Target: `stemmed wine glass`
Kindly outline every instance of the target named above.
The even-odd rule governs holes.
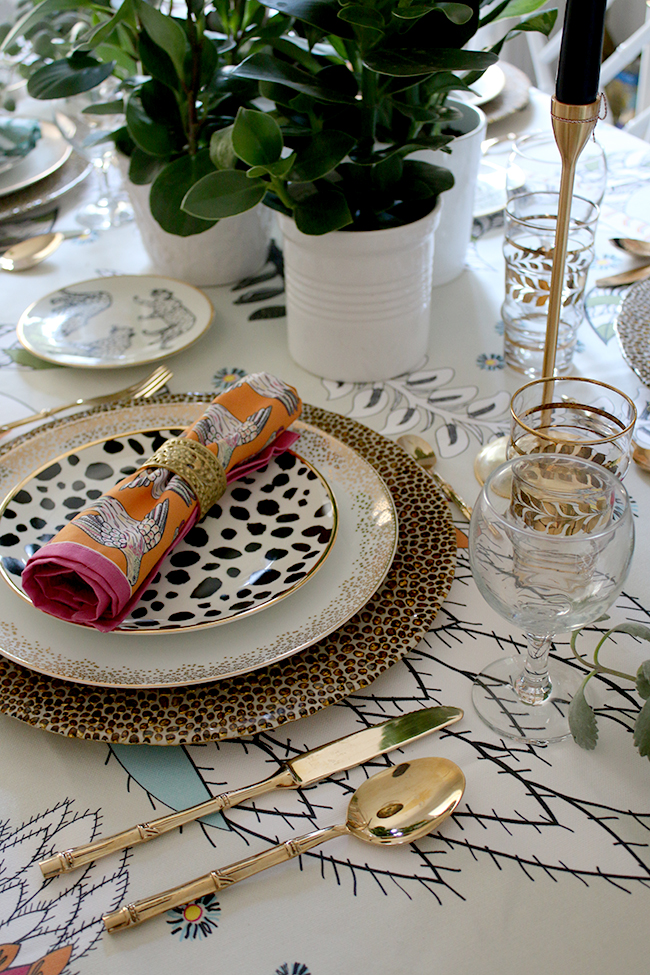
[[[628,573],[634,545],[634,530],[628,496],[619,478],[604,467],[571,455],[543,453],[518,457],[497,468],[488,479],[474,508],[469,535],[469,555],[473,576],[482,595],[503,618],[523,629],[527,644],[527,658],[516,655],[493,662],[477,677],[471,697],[482,719],[502,736],[542,744],[569,736],[567,710],[582,677],[570,665],[548,659],[553,638],[560,633],[572,631],[599,618],[618,597]]]
[[[109,175],[114,157],[113,147],[110,136],[125,123],[117,97],[118,81],[110,78],[101,85],[90,91],[61,100],[55,109],[54,120],[65,139],[80,153],[92,163],[101,180],[100,197],[79,210],[75,218],[82,226],[98,230],[120,225],[133,219],[133,211],[129,200],[122,194],[115,193],[111,185]],[[97,110],[97,106],[106,106],[115,100],[115,111]]]

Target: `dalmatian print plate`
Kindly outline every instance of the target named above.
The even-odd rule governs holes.
[[[123,275],[93,279],[64,287],[37,300],[22,313],[17,326],[18,337],[23,346],[37,357],[63,365],[86,368],[114,368],[144,364],[167,358],[191,345],[207,331],[213,319],[213,305],[202,291],[183,282],[155,275]]]
[[[338,520],[335,500],[324,478],[308,462],[292,451],[287,451],[262,468],[230,484],[225,495],[165,558],[132,612],[114,632],[169,632],[174,630],[216,625],[259,611],[294,591],[315,573],[328,555],[336,535]],[[179,436],[183,430],[155,430],[105,440],[57,458],[20,485],[0,515],[0,571],[5,579],[23,598],[28,599],[21,586],[21,574],[27,558],[53,537],[67,522],[101,496],[103,490],[131,473],[169,437]]]
[[[292,427],[301,435],[293,449],[302,461],[287,471],[279,467],[283,494],[295,483],[297,490],[287,514],[299,513],[299,520],[281,521],[269,511],[262,523],[254,499],[269,497],[262,487],[273,482],[273,470],[255,472],[255,483],[233,482],[228,491],[251,490],[251,497],[235,496],[231,504],[249,511],[251,524],[266,524],[266,532],[248,533],[246,520],[233,517],[237,538],[229,538],[225,522],[208,515],[197,527],[208,536],[186,537],[161,566],[160,578],[139,605],[146,615],[131,616],[131,631],[104,633],[61,621],[38,610],[12,586],[0,583],[0,654],[31,670],[60,679],[97,687],[166,688],[217,681],[270,666],[314,644],[346,624],[380,588],[392,564],[399,536],[396,510],[390,492],[376,470],[352,448],[326,432],[299,419]],[[105,464],[119,475],[149,455],[157,440],[198,420],[210,395],[102,408],[54,422],[0,451],[0,513],[0,559],[15,558],[19,564],[4,563],[5,579],[19,580],[20,561],[26,557],[25,547],[49,532],[104,488],[87,473],[91,464]],[[315,555],[320,567],[304,585],[296,585],[285,598],[272,600],[263,611],[236,615],[223,626],[187,625],[191,620],[176,619],[171,633],[149,628],[144,620],[162,617],[154,603],[167,602],[170,614],[187,611],[187,595],[200,613],[219,606],[223,587],[190,596],[204,581],[217,578],[214,563],[221,561],[225,585],[229,568],[237,568],[238,558],[226,559],[220,549],[239,549],[236,540],[264,541],[257,557],[277,548],[286,548],[294,535],[270,535],[278,526],[314,526],[318,535],[322,530],[319,507],[333,506],[338,532],[327,557]],[[173,564],[173,558],[188,552],[190,564]],[[298,559],[287,563],[286,574],[291,575]],[[103,468],[91,468],[90,474],[103,474]],[[183,590],[184,595],[171,598],[167,594]],[[70,489],[57,488],[58,483],[70,484]],[[6,518],[11,506],[16,516]],[[298,503],[304,496],[307,506]]]

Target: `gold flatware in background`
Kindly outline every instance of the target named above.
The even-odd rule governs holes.
[[[41,263],[55,252],[64,240],[87,237],[91,231],[85,230],[83,231],[61,231],[38,235],[24,240],[7,248],[0,257],[0,269],[11,272],[15,272],[27,270]]]
[[[597,287],[615,287],[629,284],[644,280],[650,277],[650,263],[639,267],[611,276],[601,278],[596,280]]]
[[[633,451],[632,456],[634,461],[639,467],[647,472],[650,472],[650,449],[640,447],[634,440],[631,441]]]
[[[610,242],[617,247],[635,256],[644,258],[650,258],[650,242],[642,240],[627,238],[611,238]]]
[[[428,442],[421,437],[411,434],[406,434],[397,438],[397,443],[424,469],[429,473],[444,495],[448,500],[456,505],[466,519],[470,522],[472,514],[472,509],[458,494],[453,487],[440,476],[433,468],[437,461],[436,454]]]
[[[311,785],[332,774],[354,767],[460,720],[464,716],[461,708],[440,706],[411,712],[370,727],[304,753],[282,764],[279,771],[265,780],[243,788],[226,793],[181,811],[167,815],[94,842],[55,854],[39,864],[45,878],[49,878],[87,864],[102,857],[151,840],[163,834],[200,818],[278,789],[298,789]]]
[[[80,398],[72,402],[58,406],[46,408],[34,414],[0,425],[0,435],[8,431],[23,425],[44,420],[60,412],[77,407],[86,407],[111,404],[125,398],[136,399],[148,398],[160,389],[173,375],[172,371],[164,366],[160,366],[144,379],[121,390],[88,398]]]
[[[314,831],[273,847],[164,892],[129,904],[103,917],[105,928],[110,933],[126,929],[199,897],[219,891],[268,868],[300,855],[331,839],[350,834],[366,842],[376,845],[394,845],[412,842],[433,831],[455,810],[464,793],[465,779],[463,772],[455,763],[443,758],[420,758],[381,771],[364,782],[356,791],[349,802],[346,822]]]

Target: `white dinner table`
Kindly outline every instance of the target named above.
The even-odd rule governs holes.
[[[337,699],[298,718],[230,738],[173,744],[102,740],[56,732],[48,696],[41,715],[3,703],[0,723],[0,971],[17,975],[119,975],[233,972],[237,975],[384,975],[443,972],[541,975],[551,970],[589,975],[644,970],[647,961],[647,920],[650,913],[650,763],[633,746],[631,726],[641,703],[631,683],[609,676],[589,682],[601,732],[595,750],[582,750],[571,739],[538,747],[500,737],[482,722],[471,705],[472,680],[487,663],[510,652],[523,653],[524,637],[484,602],[472,578],[467,549],[467,523],[452,506],[457,545],[456,576],[426,634],[402,658]],[[215,308],[213,325],[197,343],[169,358],[171,394],[216,393],[240,375],[267,370],[295,386],[305,403],[360,424],[394,441],[402,432],[421,433],[439,455],[437,469],[471,505],[479,492],[472,465],[480,446],[508,429],[509,398],[525,379],[504,365],[502,213],[475,219],[466,268],[456,280],[435,290],[429,353],[412,373],[384,381],[358,383],[323,380],[296,366],[287,350],[281,274],[261,283],[205,289]],[[266,872],[122,933],[105,934],[101,916],[127,902],[157,892],[319,827],[343,822],[350,795],[373,771],[430,754],[456,761],[466,776],[466,791],[454,814],[430,837],[396,848],[371,846],[347,835]],[[76,282],[122,274],[155,273],[133,223],[66,242],[47,261],[29,271],[0,276],[0,423],[79,397],[120,388],[147,374],[150,366],[106,370],[60,367],[23,356],[14,329],[30,302]],[[269,776],[288,757],[394,716],[435,705],[460,706],[465,717],[445,730],[301,791],[269,794],[63,876],[44,881],[37,862],[46,856]],[[606,381],[630,394],[639,412],[637,439],[650,447],[650,392],[622,355],[614,324],[627,288],[597,288],[595,279],[636,265],[609,241],[614,237],[650,238],[650,145],[600,122],[595,132],[607,155],[609,173],[574,365],[576,374]],[[589,626],[584,647],[608,626],[623,622],[650,623],[649,552],[650,475],[632,464],[625,480],[635,516],[636,544],[631,572],[607,622]],[[489,128],[495,137],[550,127],[548,100],[533,89],[529,106]],[[602,653],[630,674],[650,655],[647,643],[624,635]],[[75,211],[91,184],[60,202],[55,229],[73,229]],[[553,654],[571,660],[567,636],[555,642]]]

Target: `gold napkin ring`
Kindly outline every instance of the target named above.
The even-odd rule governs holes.
[[[225,471],[214,453],[208,448],[196,440],[180,437],[167,440],[145,463],[141,465],[140,469],[155,467],[166,469],[181,477],[188,485],[196,496],[199,507],[199,518],[203,517],[217,500],[224,494],[227,486]]]

